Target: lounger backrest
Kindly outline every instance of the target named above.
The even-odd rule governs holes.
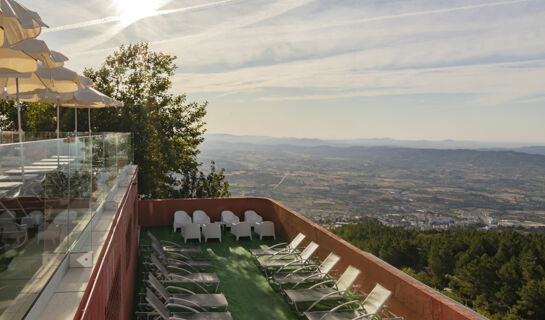
[[[150,258],[151,262],[164,276],[168,278],[170,275],[170,273],[166,267],[159,261],[155,255],[149,255],[151,256]]]
[[[168,320],[170,315],[169,311],[161,301],[155,295],[148,287],[146,290],[146,300],[151,306],[164,320]]]
[[[181,210],[174,212],[174,222],[186,224],[187,223],[192,223],[191,217],[185,211]]]
[[[300,256],[302,261],[308,261],[316,251],[318,249],[319,245],[314,242],[312,242],[301,252]]]
[[[167,261],[168,259],[166,255],[161,246],[154,242],[152,242],[152,247],[156,253],[160,256],[163,261]]]
[[[306,237],[304,234],[300,233],[288,244],[287,248],[293,250],[295,250],[302,242],[305,238]]]
[[[16,215],[11,211],[9,210],[4,211],[1,215],[0,213],[0,218],[13,219],[15,219]]]
[[[363,306],[367,314],[368,313],[376,313],[380,311],[391,295],[393,293],[379,284],[376,285],[363,302]]]
[[[148,279],[150,284],[162,297],[165,301],[168,301],[170,297],[170,296],[167,290],[166,289],[156,277],[151,273],[149,273]]]
[[[147,231],[147,234],[153,244],[154,243],[160,244],[160,241],[149,231]]]
[[[211,221],[209,217],[204,211],[200,210],[195,210],[193,213],[193,223],[200,223],[198,224],[206,223],[210,223]]]
[[[337,286],[338,290],[342,291],[349,290],[352,286],[356,279],[359,275],[361,271],[358,269],[352,266],[348,266],[348,267],[338,280],[337,282]]]
[[[340,260],[340,257],[334,254],[335,253],[330,253],[326,258],[321,264],[319,267],[320,272],[324,274],[328,274],[333,268]]]

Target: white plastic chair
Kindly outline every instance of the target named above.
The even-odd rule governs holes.
[[[173,231],[176,232],[178,228],[183,228],[184,225],[193,223],[192,222],[191,217],[185,211],[181,210],[174,212],[174,214]]]
[[[250,237],[251,241],[252,239],[251,227],[253,225],[249,222],[240,222],[232,225],[231,229],[231,233],[235,236],[237,241],[238,241],[240,237]]]
[[[259,222],[263,222],[263,218],[253,210],[246,210],[244,214],[244,221],[252,223],[252,226],[256,226],[254,225]]]
[[[44,221],[44,215],[42,211],[38,210],[32,210],[28,215],[32,217],[34,220],[35,221],[35,225],[41,225]]]
[[[259,236],[261,241],[263,239],[262,238],[267,236],[271,236],[275,239],[276,239],[275,235],[275,231],[274,224],[272,221],[266,221],[264,222],[256,223],[255,226],[254,230]]]
[[[204,211],[200,210],[195,210],[193,213],[193,223],[200,224],[210,223],[211,221],[209,216]]]
[[[202,231],[205,242],[206,243],[208,239],[218,239],[221,244],[222,239],[221,238],[221,224],[219,223],[210,223],[208,224],[204,224],[202,227]]]
[[[184,224],[182,227],[181,233],[183,238],[184,238],[184,243],[187,243],[187,240],[192,239],[198,239],[200,243],[201,241],[201,224],[194,223],[190,224]]]
[[[34,227],[39,226],[43,223],[43,214],[40,210],[35,210],[31,212],[28,215],[21,218],[21,224],[25,224],[30,227]]]
[[[239,217],[235,215],[232,211],[228,210],[225,210],[221,212],[221,223],[227,227],[231,227],[233,223],[239,223],[240,221]]]

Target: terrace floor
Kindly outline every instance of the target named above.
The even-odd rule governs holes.
[[[273,289],[253,261],[248,249],[272,245],[284,241],[280,239],[275,240],[268,238],[261,241],[255,235],[253,241],[246,238],[237,242],[228,231],[224,231],[222,244],[215,240],[200,244],[204,256],[210,259],[214,266],[213,272],[217,274],[220,280],[220,286],[219,291],[225,295],[229,305],[228,309],[231,313],[233,318],[239,320],[272,319],[280,319],[291,320],[299,319],[280,294]],[[140,235],[140,245],[149,245],[150,241],[146,234],[149,229],[158,239],[173,241],[183,244],[183,240],[179,232],[174,234],[171,227],[158,227],[150,228],[142,227]],[[142,258],[145,253],[139,250],[139,256],[135,295],[135,303],[138,298],[138,294],[146,291],[140,277],[143,271]],[[193,245],[199,246],[198,242],[192,242]]]

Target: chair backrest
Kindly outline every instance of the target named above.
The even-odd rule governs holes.
[[[304,240],[306,236],[304,234],[300,233],[298,233],[296,237],[287,245],[287,249],[288,248],[292,250],[296,249],[302,242]]]
[[[209,223],[211,222],[210,218],[204,211],[200,210],[195,210],[193,213],[193,223],[200,223],[198,224],[205,223]]]
[[[251,229],[252,223],[244,221],[245,222],[240,222],[232,226],[234,227],[231,228],[234,228],[237,234],[244,234],[248,235],[251,234]]]
[[[262,217],[253,210],[246,210],[244,214],[244,220],[250,222],[261,222],[263,221]]]
[[[310,242],[305,249],[300,253],[301,260],[305,261],[305,262],[311,258],[314,253],[315,253],[319,246],[317,243],[313,242]]]
[[[183,223],[192,223],[191,217],[186,212],[182,210],[179,210],[174,213],[174,222]]]
[[[240,222],[240,220],[232,211],[228,210],[225,210],[221,212],[222,222],[232,223],[236,223]]]
[[[43,222],[43,218],[44,216],[42,211],[38,210],[32,210],[28,215],[32,217],[37,225],[41,224]]]
[[[170,314],[169,310],[166,307],[148,287],[146,290],[146,300],[155,311],[165,320],[169,320]]]
[[[384,305],[390,297],[392,292],[378,284],[376,285],[363,302],[363,306],[367,314],[368,313],[375,313],[380,312]]]
[[[156,277],[151,273],[149,273],[148,280],[150,284],[162,297],[165,301],[168,301],[170,297],[170,295],[166,289]]]
[[[221,231],[221,225],[218,223],[208,223],[203,225],[203,230],[202,230],[204,234],[211,234],[220,233]]]
[[[328,274],[333,268],[340,260],[340,257],[334,254],[335,253],[330,253],[323,261],[320,265],[319,268],[320,272],[324,274]]]
[[[151,262],[164,276],[168,278],[170,275],[170,273],[163,263],[162,264],[156,256],[152,254],[150,257]]]
[[[338,290],[342,291],[349,290],[352,286],[359,275],[361,271],[358,269],[352,266],[348,266],[348,267],[337,281],[337,286]]]

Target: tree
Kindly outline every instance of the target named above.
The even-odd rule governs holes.
[[[84,74],[93,80],[98,90],[123,102],[125,107],[117,109],[107,109],[94,112],[94,131],[121,131],[133,133],[135,163],[139,165],[139,193],[146,198],[199,197],[223,197],[230,196],[223,169],[216,173],[215,164],[211,165],[210,171],[206,174],[199,170],[201,166],[197,158],[199,153],[198,146],[203,140],[206,110],[207,103],[187,102],[186,95],[176,95],[169,93],[172,86],[172,77],[176,69],[175,56],[151,51],[147,43],[138,43],[121,47],[106,59],[103,65],[98,70],[86,69]]]

